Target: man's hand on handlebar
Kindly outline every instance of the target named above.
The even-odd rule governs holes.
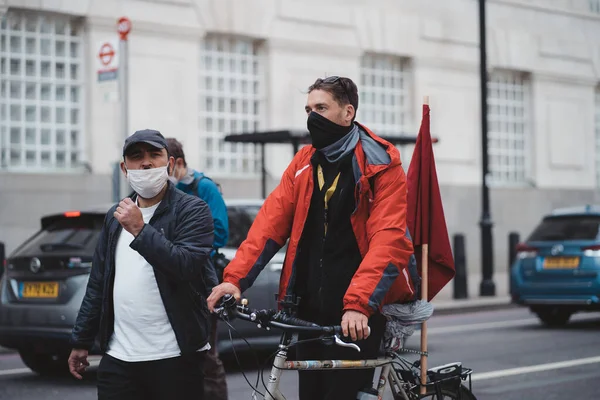
[[[213,313],[216,305],[220,302],[222,297],[227,294],[233,295],[237,302],[241,297],[241,293],[240,289],[236,286],[228,282],[224,282],[213,288],[211,293],[207,299],[208,308]]]
[[[369,336],[370,332],[368,325],[368,317],[358,311],[348,310],[343,315],[341,323],[342,330],[345,337],[350,335],[353,341],[365,339]]]

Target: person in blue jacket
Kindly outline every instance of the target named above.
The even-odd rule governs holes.
[[[222,270],[226,264],[222,255],[217,250],[227,244],[229,233],[228,215],[226,206],[219,187],[216,183],[202,173],[188,167],[186,162],[182,144],[176,138],[167,138],[168,152],[175,160],[174,167],[169,178],[176,185],[177,189],[200,198],[208,205],[212,215],[214,224],[214,235],[213,250],[211,255],[212,265],[217,275],[209,278],[208,286],[214,287],[222,281]],[[211,331],[209,341],[211,348],[208,352],[204,365],[204,398],[214,400],[227,400],[226,374],[221,360],[218,355],[216,342],[217,328],[217,318],[213,314]]]

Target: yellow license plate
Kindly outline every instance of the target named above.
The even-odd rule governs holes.
[[[544,261],[544,269],[576,269],[579,265],[579,257],[546,257]]]
[[[59,285],[58,282],[22,282],[21,298],[57,298],[58,296]]]

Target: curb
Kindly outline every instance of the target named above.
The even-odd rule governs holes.
[[[520,306],[511,302],[510,296],[502,296],[489,299],[484,298],[470,299],[446,301],[442,301],[437,303],[433,303],[434,309],[433,315],[448,315],[486,311],[491,311],[520,308]]]

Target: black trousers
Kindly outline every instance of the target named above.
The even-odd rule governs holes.
[[[299,371],[299,400],[355,400],[358,392],[364,388],[373,386],[374,369],[361,369],[349,370]],[[369,319],[371,334],[367,339],[355,342],[361,349],[360,353],[355,350],[335,345],[325,345],[318,341],[299,344],[297,348],[297,360],[320,360],[324,359],[335,360],[345,360],[376,359],[380,354],[380,347],[385,327],[385,318],[379,313]],[[310,338],[300,334],[299,340]]]
[[[211,350],[207,351],[206,357],[205,357],[203,370],[204,374],[204,395],[206,400],[228,400],[228,392],[226,378],[226,372],[217,350],[217,328],[218,318],[216,314],[212,314],[211,321],[211,332],[209,342],[211,346]]]
[[[125,362],[105,354],[100,363],[97,374],[98,400],[169,400],[193,398],[203,400],[204,396],[203,389],[203,367],[205,352],[201,352],[194,354],[154,361],[140,362]]]

